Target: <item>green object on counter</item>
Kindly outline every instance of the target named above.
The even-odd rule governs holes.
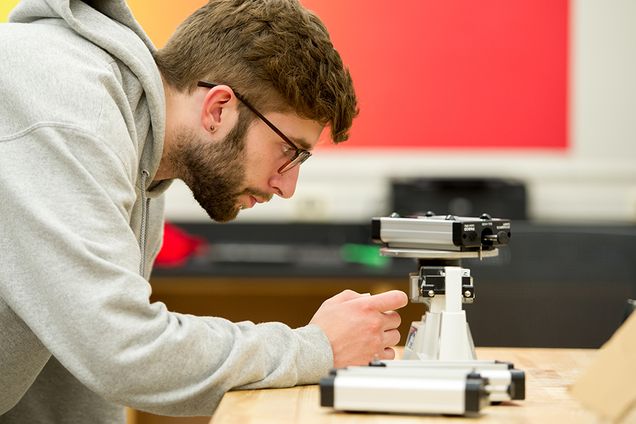
[[[357,263],[377,268],[389,266],[390,258],[380,255],[380,246],[360,244],[347,243],[341,247],[340,251],[343,261],[350,263]]]

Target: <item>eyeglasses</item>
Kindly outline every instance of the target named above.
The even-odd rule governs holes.
[[[258,111],[238,93],[234,91],[236,98],[240,101],[258,117],[270,128],[287,143],[294,153],[289,156],[288,160],[278,169],[277,173],[282,174],[305,162],[312,154],[307,150],[298,148],[290,139],[262,114]],[[204,81],[199,81],[197,84],[198,87],[214,88],[220,84]]]

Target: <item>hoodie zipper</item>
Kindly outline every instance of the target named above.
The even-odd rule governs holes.
[[[139,243],[140,247],[141,259],[139,271],[141,276],[145,277],[146,250],[147,232],[149,208],[150,198],[147,198],[146,191],[146,181],[149,176],[149,172],[144,169],[141,176],[141,193],[142,211],[141,215],[140,238]]]

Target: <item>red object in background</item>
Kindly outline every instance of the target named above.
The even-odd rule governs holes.
[[[156,259],[155,264],[162,267],[176,267],[183,266],[189,259],[202,251],[206,245],[206,240],[200,237],[189,234],[180,228],[170,223],[166,222],[164,226],[164,235],[162,247]]]
[[[564,150],[568,148],[568,64],[569,0],[450,0],[399,0],[391,2],[380,0],[300,0],[304,5],[318,14],[329,29],[334,43],[351,72],[359,100],[360,114],[353,124],[350,140],[336,147],[323,143],[325,148],[342,148],[537,149]]]

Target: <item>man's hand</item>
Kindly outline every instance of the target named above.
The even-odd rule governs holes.
[[[391,359],[395,358],[395,351],[391,348],[399,342],[400,335],[397,329],[401,321],[399,314],[394,311],[408,304],[408,296],[403,292],[394,290],[375,295],[364,295],[351,290],[346,290],[325,301],[314,315],[310,322],[319,326],[327,336],[331,344],[334,358],[334,367],[342,367],[352,365],[365,365],[375,358],[380,359]]]

